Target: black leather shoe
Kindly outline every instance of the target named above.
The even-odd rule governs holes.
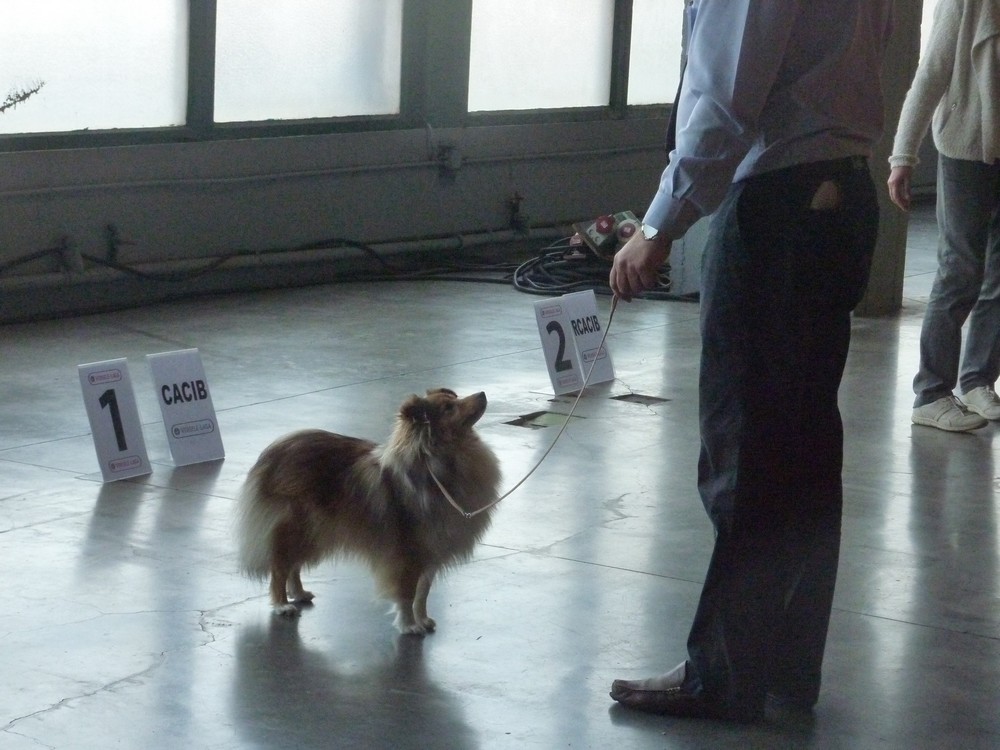
[[[745,722],[756,721],[764,717],[764,706],[754,709],[733,707],[716,700],[708,699],[698,688],[698,681],[690,679],[690,663],[686,661],[664,675],[639,681],[615,680],[612,685],[610,696],[622,706],[646,712],[689,718],[722,719]]]
[[[612,685],[610,696],[621,705],[641,711],[680,717],[717,719],[730,718],[723,707],[700,696],[691,693],[681,686],[654,690],[638,688],[628,681],[622,680],[615,680]]]

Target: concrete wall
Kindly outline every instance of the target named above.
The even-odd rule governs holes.
[[[80,256],[108,257],[108,225],[113,225],[121,240],[116,262],[148,270],[190,267],[191,261],[209,259],[235,252],[289,248],[326,238],[344,238],[373,245],[401,240],[481,233],[512,228],[511,200],[520,203],[514,224],[568,229],[570,222],[628,208],[641,213],[653,192],[664,160],[662,141],[665,119],[640,120],[362,133],[82,149],[0,153],[0,265],[66,242],[77,271],[63,271],[56,253],[7,269],[0,277],[0,320],[30,318],[28,303],[43,307],[84,281],[117,275],[89,261],[79,266]],[[446,165],[438,161],[439,143],[451,143],[454,149]],[[24,298],[14,292],[35,286],[45,293]],[[340,255],[358,257],[357,250],[344,250]],[[224,267],[216,275],[225,288]]]

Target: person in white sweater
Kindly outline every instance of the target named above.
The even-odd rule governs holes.
[[[919,369],[913,384],[915,395],[912,423],[958,432],[974,430],[1000,418],[1000,401],[994,387],[1000,373],[1000,0],[938,0],[928,41],[901,112],[890,161],[889,194],[896,206],[909,211],[912,170],[918,162],[917,153],[930,125],[939,155],[936,208],[939,231],[938,268],[921,329]],[[962,328],[968,322],[964,356],[962,352]],[[953,393],[958,385],[961,399]]]

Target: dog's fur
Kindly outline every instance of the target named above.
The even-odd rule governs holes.
[[[270,597],[275,613],[295,617],[299,604],[313,600],[313,594],[303,589],[299,570],[333,556],[354,556],[370,565],[381,594],[395,604],[396,627],[403,633],[424,634],[436,628],[426,609],[428,593],[436,572],[470,558],[475,544],[488,528],[492,509],[468,518],[450,504],[430,475],[431,470],[463,510],[471,513],[496,500],[501,471],[495,456],[473,429],[485,410],[487,402],[484,392],[461,398],[447,388],[409,397],[400,408],[393,433],[385,445],[319,430],[304,430],[281,438],[265,449],[250,472],[238,498],[238,532],[241,568],[247,575],[261,579],[270,575]]]

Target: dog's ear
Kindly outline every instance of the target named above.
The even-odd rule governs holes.
[[[428,416],[428,402],[424,399],[413,393],[403,404],[400,409],[400,417],[412,423],[426,423],[429,421]]]

